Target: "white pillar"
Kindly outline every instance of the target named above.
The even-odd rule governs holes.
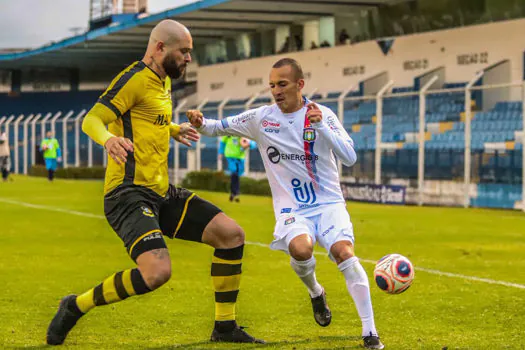
[[[237,50],[237,54],[242,56],[242,55],[246,58],[250,58],[251,49],[251,45],[250,38],[248,34],[242,34],[236,38]]]
[[[42,140],[45,138],[46,134],[46,124],[49,119],[53,116],[52,113],[48,113],[40,122],[41,126],[41,138]]]
[[[335,18],[333,17],[321,17],[319,21],[319,39],[320,43],[322,43],[327,40],[331,47],[335,46]]]
[[[90,138],[88,138],[88,166],[89,168],[93,167],[93,140]]]
[[[56,125],[55,125],[57,120],[62,114],[62,112],[57,112],[53,118],[52,118],[50,122],[51,126],[51,131],[54,137],[56,138]]]
[[[25,117],[24,115],[21,115],[15,120],[14,125],[14,173],[17,174],[19,173],[19,124]]]
[[[70,118],[73,114],[75,112],[71,111],[63,118],[62,123],[62,147],[63,151],[62,153],[63,163],[63,167],[66,168],[68,167],[68,146],[67,123]]]
[[[344,128],[344,102],[345,98],[348,94],[348,93],[354,89],[354,85],[352,85],[342,92],[337,101],[338,105],[338,110],[337,112],[339,121],[340,121]],[[343,175],[343,168],[342,163],[338,158],[337,162],[339,175],[341,178]]]
[[[29,122],[31,121],[34,116],[32,113],[24,122],[23,125],[23,174],[27,176],[28,168],[28,146],[29,142],[28,127]]]
[[[85,114],[86,114],[86,110],[84,109],[78,114],[74,120],[75,124],[75,166],[78,167],[80,166],[80,121]]]
[[[278,53],[281,49],[287,38],[291,37],[290,36],[290,26],[281,26],[276,28],[275,33],[275,52]]]
[[[303,46],[304,50],[309,50],[312,44],[312,42],[316,44],[318,48],[320,43],[319,40],[320,24],[320,20],[314,20],[312,21],[308,21],[303,24]]]
[[[382,134],[383,96],[394,83],[391,79],[385,86],[383,86],[376,96],[376,139],[375,146],[376,144],[375,155],[375,184],[380,186],[381,182],[381,150],[382,141],[381,143]]]
[[[41,115],[42,114],[37,114],[33,119],[31,123],[31,165],[35,165],[36,163],[36,154],[35,150],[36,146],[36,122],[40,119]]]
[[[468,83],[465,89],[465,140],[464,163],[464,207],[467,208],[470,206],[470,194],[471,168],[471,118],[472,113],[471,96],[471,89],[474,84],[483,76],[484,72],[481,71]]]
[[[418,204],[419,206],[423,205],[424,177],[425,161],[425,128],[426,106],[426,92],[438,78],[437,76],[433,76],[421,89],[419,93],[419,131],[418,160]]]

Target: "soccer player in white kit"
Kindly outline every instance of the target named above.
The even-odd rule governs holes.
[[[363,326],[362,333],[365,349],[384,349],[376,330],[367,275],[354,252],[354,239],[353,228],[340,187],[337,159],[347,166],[353,165],[357,160],[353,141],[344,129],[336,116],[329,108],[309,101],[301,95],[304,84],[303,72],[298,62],[290,58],[284,58],[274,64],[270,74],[270,88],[276,104],[264,106],[221,120],[206,120],[200,111],[194,110],[187,111],[187,117],[200,133],[209,136],[231,135],[245,137],[256,141],[262,157],[271,188],[276,222],[271,248],[287,252],[291,257],[291,266],[307,288],[310,295],[316,322],[323,327],[331,323],[331,312],[327,304],[325,291],[316,278],[315,271],[316,261],[312,251],[316,242],[327,250],[331,259],[336,262],[345,279],[347,288],[354,301]]]

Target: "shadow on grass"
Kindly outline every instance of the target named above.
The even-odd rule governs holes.
[[[250,348],[259,349],[270,348],[274,348],[278,349],[283,347],[295,349],[301,349],[301,345],[309,344],[313,342],[317,342],[326,343],[326,346],[321,345],[310,349],[322,350],[335,349],[353,349],[362,348],[361,343],[361,337],[357,336],[321,336],[311,339],[310,338],[295,340],[287,340],[271,342],[271,341],[264,344],[247,344],[225,343],[219,343],[207,341],[203,341],[191,343],[177,344],[167,346],[147,347],[151,350],[159,350],[164,349],[168,350],[177,349],[191,349],[200,350],[211,349],[215,348],[233,350],[238,350]],[[330,342],[340,342],[345,341],[349,342],[348,346],[335,346]]]

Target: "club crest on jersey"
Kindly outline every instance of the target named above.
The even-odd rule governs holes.
[[[153,217],[155,216],[153,212],[147,207],[143,206],[141,207],[143,215],[144,215],[148,217]]]
[[[303,140],[308,142],[312,142],[316,140],[316,133],[314,129],[312,128],[304,128],[303,135]]]

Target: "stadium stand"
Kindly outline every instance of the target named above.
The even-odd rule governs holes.
[[[415,79],[435,71],[431,67],[442,66],[448,76],[460,80],[447,82],[442,76],[425,97],[425,160],[424,175],[426,180],[457,181],[464,176],[466,115],[471,114],[471,137],[472,177],[480,186],[471,204],[486,206],[490,202],[497,206],[514,207],[522,179],[523,102],[518,100],[516,93],[490,95],[488,91],[472,91],[468,97],[472,102],[467,111],[465,88],[476,72],[484,69],[484,78],[473,82],[480,88],[496,83],[511,83],[521,72],[502,73],[494,74],[506,79],[499,82],[490,77],[493,67],[518,56],[515,51],[500,54],[497,45],[498,38],[487,40],[488,48],[501,55],[481,66],[481,58],[490,54],[458,55],[456,61],[448,63],[444,45],[434,62],[430,57],[424,61],[430,64],[428,72],[408,72],[405,60],[402,71],[386,60],[391,55],[401,62],[411,56],[402,52],[428,39],[422,35],[385,40],[370,41],[350,46],[326,48],[294,55],[308,68],[307,95],[314,101],[325,104],[340,116],[345,127],[354,139],[360,160],[353,169],[343,169],[343,175],[357,181],[372,182],[375,170],[374,156],[377,146],[378,99],[374,96],[390,79],[395,82],[382,98],[381,181],[385,183],[401,179],[412,181],[418,178],[420,83]],[[251,18],[235,22],[236,31],[243,35],[249,28],[267,25],[269,15],[259,8],[260,4],[233,0],[229,1],[204,1],[144,17],[95,29],[84,35],[73,37],[53,45],[26,52],[0,54],[0,70],[24,71],[42,64],[55,68],[66,65],[79,76],[111,76],[115,71],[139,57],[143,49],[143,42],[152,25],[164,18],[176,18],[189,26],[194,34],[195,41],[210,45],[217,40],[225,40],[232,33],[224,26],[231,25],[231,16],[245,14],[248,5]],[[78,91],[79,81],[71,78],[71,91],[47,92],[25,92],[21,81],[13,79],[11,87],[15,94],[0,93],[0,127],[8,126],[10,140],[14,141],[14,172],[23,173],[35,162],[37,144],[44,131],[53,128],[58,139],[65,144],[65,166],[105,165],[104,151],[97,145],[93,145],[78,128],[83,113],[91,107],[108,81],[97,78],[98,90]],[[259,80],[260,66],[268,67],[275,58],[222,64],[216,68],[212,65],[197,70],[198,92],[186,107],[201,107],[206,117],[215,119],[238,114],[244,110],[273,102],[263,85],[264,75]],[[203,137],[198,148],[198,168],[217,169],[217,139]],[[447,43],[460,36],[460,30],[484,32],[517,32],[508,26],[525,26],[525,20],[474,28],[443,32],[441,40]],[[312,3],[306,6],[303,13],[289,13],[288,20],[320,20],[316,8]],[[489,201],[491,184],[510,186],[504,193],[510,193],[503,202]],[[368,57],[372,63],[347,67],[342,58],[353,52]],[[333,57],[343,73],[343,79],[334,71],[310,66],[311,62],[324,62],[325,67],[330,67],[324,57]],[[255,172],[263,171],[262,159],[258,151],[251,151],[248,170]],[[178,161],[181,168],[191,168],[190,154],[195,151],[181,148]],[[371,89],[366,84],[380,74],[386,75],[382,83]],[[199,46],[195,51],[201,62],[206,50]],[[107,62],[101,71],[89,62]],[[108,40],[115,44],[108,61]],[[425,57],[427,48],[422,47],[415,54]],[[393,52],[384,44],[398,45]],[[183,108],[178,120],[185,121]],[[170,155],[170,167],[176,164]],[[341,81],[350,78],[353,84]],[[274,32],[281,23],[272,26]],[[490,97],[495,103],[485,103]],[[81,54],[90,51],[87,58]]]

